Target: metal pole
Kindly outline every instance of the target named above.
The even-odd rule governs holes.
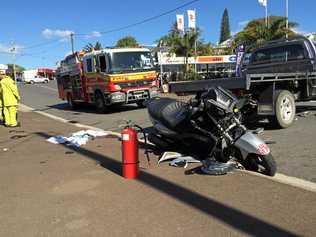
[[[13,42],[12,43],[12,47],[10,51],[12,52],[13,70],[13,77],[15,78],[13,78],[16,83],[16,72],[15,68],[16,54],[16,48]]]
[[[197,72],[197,66],[196,62],[197,58],[197,40],[195,40],[195,75]]]
[[[267,29],[268,27],[268,23],[269,25],[268,20],[268,9],[267,4],[269,3],[266,3],[265,10],[265,21]]]
[[[195,63],[195,78],[196,80],[197,66],[196,62],[197,54],[197,38],[195,38],[195,46],[194,44],[195,50],[194,48],[195,52],[195,59],[194,57]],[[196,9],[194,9],[195,17],[195,30],[194,28],[195,33],[197,33],[196,26]]]
[[[162,52],[161,48],[162,50],[162,45],[163,41],[160,41],[159,52],[160,54],[158,58],[158,62],[160,65],[160,87],[162,90],[163,82],[163,72],[162,57]]]
[[[288,7],[289,9],[288,4],[288,0],[286,0],[286,39],[288,39],[288,35],[289,25],[289,19],[288,21],[289,14]]]
[[[15,66],[16,56],[14,52],[13,57],[13,71],[14,81],[17,82],[16,73]]]
[[[72,54],[74,54],[74,34],[72,33],[70,34],[71,46],[72,50]]]

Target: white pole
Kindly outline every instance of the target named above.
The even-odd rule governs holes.
[[[289,18],[289,13],[288,8],[289,8],[288,4],[288,0],[286,0],[286,39],[288,39],[288,35],[289,23],[288,16]]]
[[[197,56],[197,40],[195,40],[195,61],[194,59],[195,63],[195,73],[197,73],[197,62],[196,64]]]
[[[160,63],[160,87],[162,91],[163,87],[163,72],[162,57],[162,46],[163,42],[161,39],[159,47],[159,54],[160,54],[158,58],[158,63]]]
[[[194,58],[195,64],[195,76],[196,78],[197,68],[196,60],[197,58],[197,37],[195,40],[195,46],[194,44],[195,50],[194,48],[195,52],[195,56]],[[196,18],[196,14],[197,16],[196,11],[196,9],[194,9],[195,17],[195,30],[194,28],[196,34],[197,33],[196,26],[196,21],[197,23]]]
[[[265,8],[265,20],[266,26],[268,29],[268,5],[267,7],[268,3],[266,3]]]

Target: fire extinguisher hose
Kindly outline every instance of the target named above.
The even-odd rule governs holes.
[[[147,147],[147,139],[146,134],[144,130],[141,126],[134,124],[133,127],[137,128],[138,131],[142,133],[144,137],[145,153],[147,160],[149,167],[150,165],[150,160],[149,153]]]

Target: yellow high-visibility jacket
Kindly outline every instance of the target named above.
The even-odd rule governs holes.
[[[2,92],[2,98],[3,106],[17,106],[20,100],[20,96],[18,91],[16,83],[13,80],[13,79],[7,76],[5,76],[1,81],[0,79],[0,84]]]
[[[2,92],[2,88],[0,83],[0,107],[2,110],[3,104]],[[1,110],[0,112],[1,114]]]

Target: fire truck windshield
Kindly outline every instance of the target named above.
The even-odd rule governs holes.
[[[112,54],[110,65],[110,71],[113,73],[135,72],[153,70],[154,68],[152,57],[150,52],[117,52]]]

